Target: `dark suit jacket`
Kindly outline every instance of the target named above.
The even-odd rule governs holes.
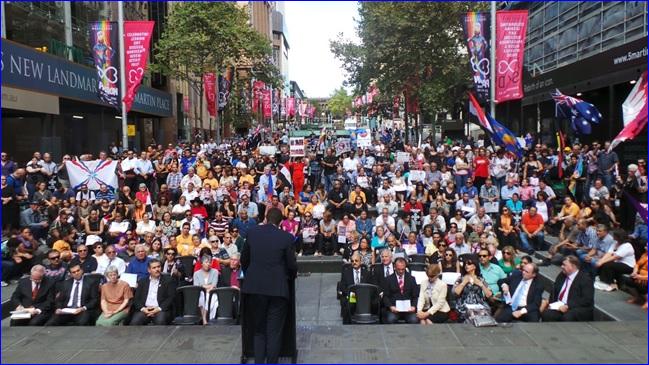
[[[55,281],[47,277],[43,277],[35,300],[32,300],[32,282],[30,277],[20,279],[17,287],[11,297],[12,310],[20,305],[26,308],[33,307],[39,309],[45,313],[52,311],[54,307],[55,289]]]
[[[82,286],[80,296],[80,306],[85,306],[89,310],[95,310],[99,308],[99,289],[97,281],[86,278],[82,278]],[[62,309],[67,307],[70,299],[73,294],[73,288],[74,280],[71,278],[64,281],[59,292],[56,294],[56,309]]]
[[[341,290],[344,296],[348,296],[348,290],[350,286],[354,285],[354,270],[351,266],[349,267],[345,267],[342,272],[341,277]],[[369,272],[367,268],[363,266],[359,269],[361,270],[360,277],[360,283],[371,283],[371,277]]]
[[[246,243],[241,256],[241,264],[244,274],[244,278],[241,291],[243,293],[289,298],[288,280],[297,277],[297,264],[295,255],[294,238],[291,234],[269,224],[253,227],[248,231]]]
[[[589,275],[585,271],[580,270],[575,277],[574,282],[572,283],[568,292],[568,304],[569,309],[575,309],[580,308],[593,310],[594,304],[594,289],[593,282]],[[562,287],[567,277],[561,272],[555,281],[550,301],[551,303],[557,301]]]
[[[535,312],[538,314],[542,300],[542,297],[544,289],[537,275],[531,282],[526,300],[526,308],[529,314]],[[499,285],[506,283],[509,287],[509,294],[513,297],[516,290],[522,281],[523,279],[522,272],[518,270],[514,270],[511,275],[504,279],[499,281]]]
[[[175,299],[176,289],[176,282],[169,276],[165,275],[161,275],[160,278],[157,296],[158,305],[162,311],[170,311]],[[150,282],[150,278],[148,275],[147,277],[140,279],[134,296],[133,305],[133,309],[136,311],[140,311],[145,305],[148,293]]]
[[[377,285],[382,291],[386,284],[385,269],[384,264],[381,263],[373,265],[373,273],[372,278],[373,284]],[[391,272],[394,273],[394,264],[391,269]]]
[[[417,305],[418,297],[420,289],[416,282],[415,278],[411,274],[406,271],[404,275],[404,293],[401,294],[398,283],[396,273],[391,274],[386,280],[386,284],[383,290],[383,302],[385,307],[395,306],[397,300],[410,300],[411,306],[416,307]]]

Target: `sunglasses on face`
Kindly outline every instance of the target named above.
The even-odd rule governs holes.
[[[48,259],[52,261],[55,260],[59,260],[60,258],[60,256],[55,256],[57,257],[51,257]]]
[[[481,255],[477,255],[482,258],[490,256],[486,254],[479,254]]]
[[[502,253],[505,255],[511,255],[511,252],[508,252],[506,251]]]
[[[172,252],[169,252],[165,253],[165,255],[174,255],[174,253]]]

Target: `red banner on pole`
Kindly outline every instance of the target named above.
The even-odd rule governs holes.
[[[515,100],[523,98],[522,77],[522,72],[528,14],[528,10],[517,10],[515,11],[498,11],[496,17],[496,94],[495,98],[498,103],[510,100]]]
[[[126,91],[122,101],[125,103],[127,113],[130,110],[138,89],[140,85],[147,67],[147,60],[149,53],[151,37],[155,22],[153,21],[126,21],[124,24],[124,36]]]
[[[263,114],[264,118],[271,118],[272,114],[272,106],[271,95],[271,91],[267,89],[263,90],[262,91],[262,102]]]
[[[203,80],[208,113],[212,117],[216,117],[216,74],[212,72],[203,74]]]
[[[189,113],[190,109],[190,101],[189,96],[184,96],[183,99],[183,112],[185,113]]]

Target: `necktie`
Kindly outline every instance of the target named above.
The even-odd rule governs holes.
[[[518,308],[523,297],[523,293],[524,293],[529,282],[525,281],[521,281],[512,299],[512,303],[511,305],[512,311],[516,311]]]
[[[35,283],[35,286],[32,291],[32,300],[33,302],[36,298],[39,290],[40,283]]]
[[[391,273],[390,266],[387,266],[386,269],[386,274],[385,276],[387,277],[391,275]]]
[[[354,270],[355,275],[354,278],[354,283],[357,284],[360,282],[359,275],[359,274],[358,270]]]
[[[75,281],[75,286],[73,292],[73,296],[72,307],[74,308],[78,308],[79,306],[78,301],[79,303],[79,285],[80,281]]]
[[[404,283],[403,276],[398,276],[398,283],[401,295],[402,294],[404,294]]]
[[[565,295],[569,284],[570,278],[568,277],[566,277],[563,290],[560,293],[558,298],[559,300],[560,301],[565,303],[564,300]]]

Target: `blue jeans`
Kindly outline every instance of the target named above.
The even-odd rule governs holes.
[[[600,175],[600,176],[602,180],[604,186],[605,186],[610,189],[614,184],[613,185],[614,181],[613,176],[610,172],[606,172]]]
[[[458,191],[467,184],[466,183],[466,182],[469,177],[469,174],[464,174],[466,175],[455,175],[455,179],[456,189]]]
[[[526,233],[522,232],[520,234],[521,245],[521,249],[529,253],[533,252],[536,250],[543,250],[545,247],[544,235],[542,231],[531,238],[528,237]]]
[[[325,175],[324,183],[325,187],[325,191],[328,192],[332,190],[333,188],[333,182],[335,174],[330,174],[332,175]]]
[[[631,236],[635,237],[636,238],[643,238],[646,240],[648,236],[648,226],[645,224],[637,224],[635,227],[633,232]]]
[[[498,194],[500,195],[502,186],[504,186],[506,182],[506,176],[505,176],[498,178],[492,176],[491,178],[494,185],[495,186],[496,186],[498,190]]]

